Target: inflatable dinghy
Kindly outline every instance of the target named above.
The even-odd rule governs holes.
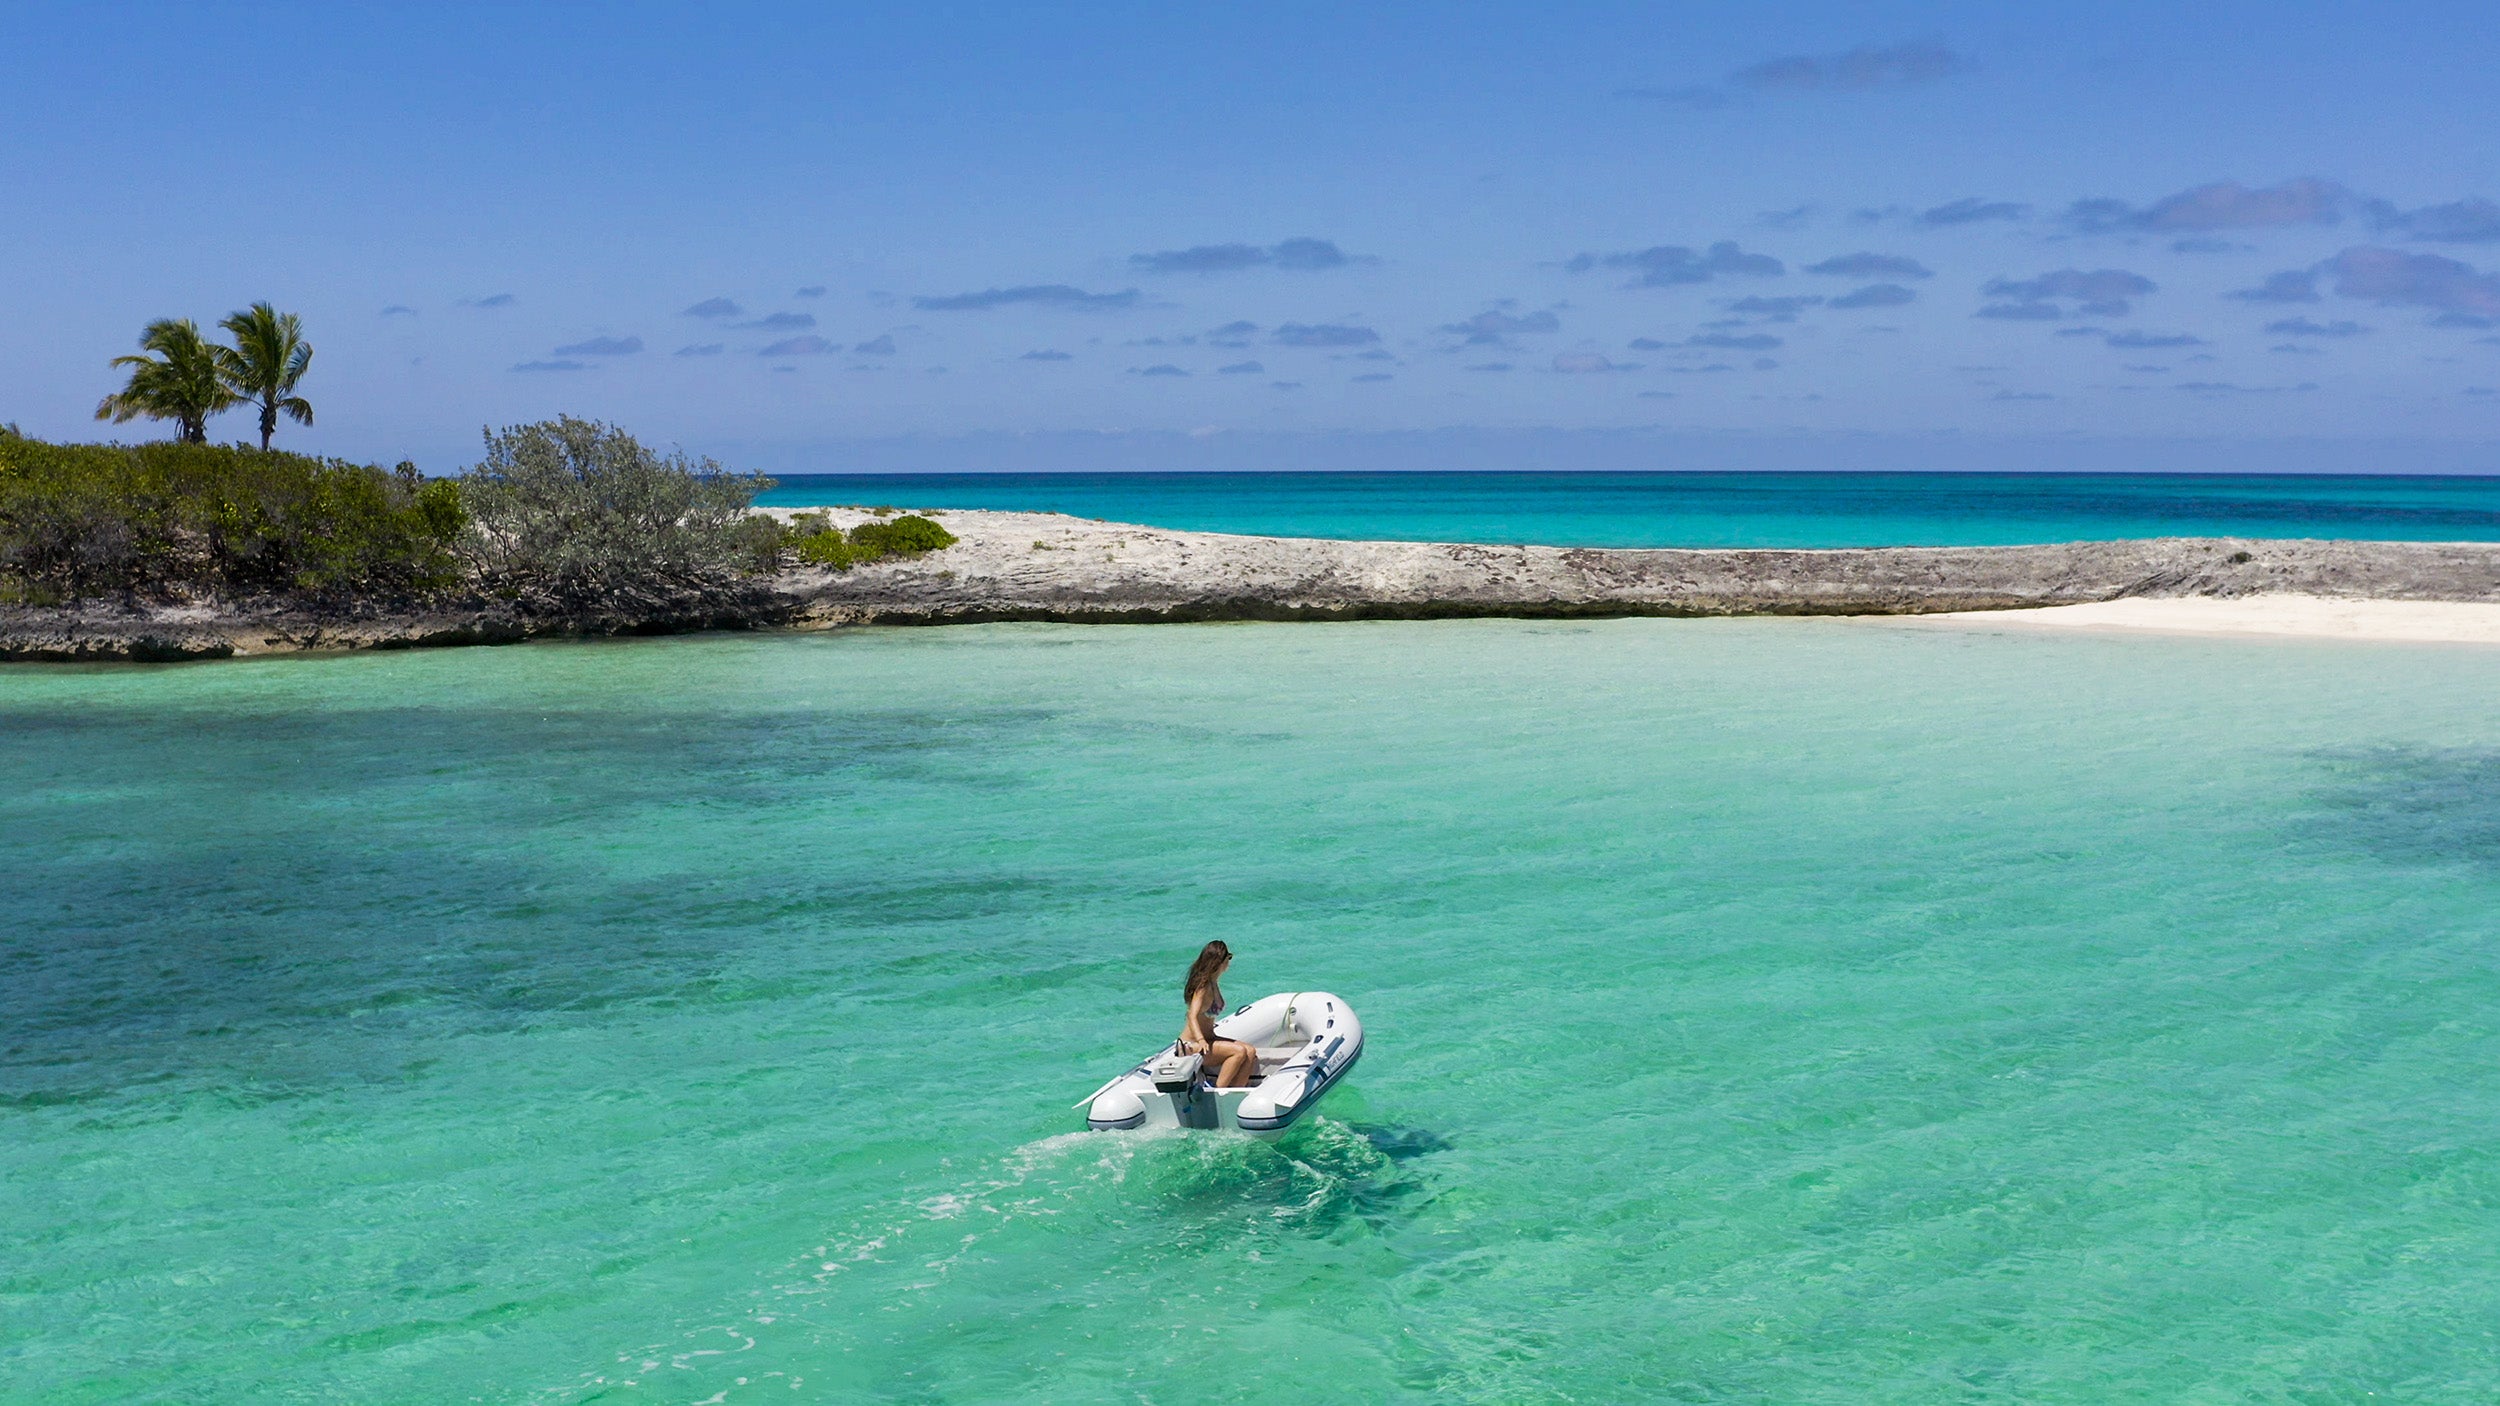
[[[1230,1129],[1265,1139],[1277,1138],[1312,1109],[1324,1093],[1355,1064],[1363,1049],[1362,1025],[1344,1001],[1326,992],[1279,993],[1248,1004],[1214,1024],[1216,1037],[1250,1044],[1258,1053],[1250,1084],[1236,1088],[1215,1088],[1214,1071],[1199,1055],[1181,1053],[1175,1042],[1115,1079],[1077,1106],[1088,1108],[1088,1128],[1097,1131],[1163,1128]]]

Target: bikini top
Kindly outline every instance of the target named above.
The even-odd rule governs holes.
[[[1207,999],[1205,1008],[1208,1031],[1212,1036],[1214,1024],[1223,1016],[1225,1005],[1220,988],[1211,983],[1204,989]],[[1196,1006],[1192,1004],[1185,1006],[1184,1034],[1187,1029],[1187,1014],[1195,1012]]]

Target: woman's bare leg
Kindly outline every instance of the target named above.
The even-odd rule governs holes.
[[[1242,1087],[1250,1084],[1250,1074],[1255,1068],[1256,1053],[1254,1047],[1226,1040],[1215,1047],[1222,1057],[1216,1083],[1220,1087]]]

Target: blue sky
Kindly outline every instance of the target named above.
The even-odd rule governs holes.
[[[479,427],[573,411],[757,469],[1190,466],[1212,451],[1278,467],[1434,462],[1520,466],[2486,468],[2500,415],[2500,27],[2470,6],[1850,5],[116,7],[18,4],[0,12],[13,81],[0,159],[13,210],[0,226],[0,416],[41,434],[87,436],[114,357],[152,316],[215,317],[258,297],[302,313],[316,347],[317,428],[282,432],[296,447],[450,470],[473,457]]]

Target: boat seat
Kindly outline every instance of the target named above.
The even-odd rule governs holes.
[[[1251,1073],[1250,1082],[1246,1087],[1255,1087],[1269,1075],[1276,1071],[1307,1047],[1308,1041],[1281,1046],[1253,1046],[1255,1054],[1255,1066]],[[1201,1071],[1200,1082],[1202,1087],[1211,1087],[1216,1070],[1210,1064]]]
[[[1306,1047],[1307,1042],[1284,1046],[1254,1046],[1256,1058],[1251,1080],[1253,1087],[1276,1071]]]

